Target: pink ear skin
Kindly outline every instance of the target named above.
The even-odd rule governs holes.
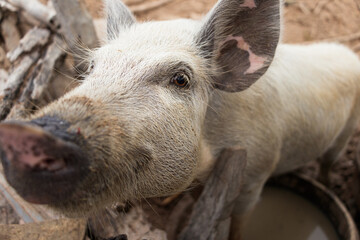
[[[249,59],[248,60],[250,64],[250,67],[243,73],[244,75],[248,74],[252,74],[264,67],[267,60],[267,58],[265,57],[259,56],[253,53],[251,49],[251,46],[246,42],[245,42],[244,38],[240,36],[236,37],[232,36],[228,36],[224,43],[233,40],[237,41],[237,47],[242,50],[247,51],[249,55]]]
[[[67,142],[47,132],[41,128],[33,124],[18,122],[0,123],[0,138],[1,158],[6,178],[10,185],[26,200],[32,203],[41,204],[49,204],[61,201],[65,201],[70,198],[75,190],[77,185],[88,173],[88,159],[80,147],[76,144],[71,142]]]

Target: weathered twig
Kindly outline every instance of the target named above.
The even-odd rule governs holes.
[[[148,221],[145,213],[141,207],[135,207],[125,214],[118,213],[112,214],[108,214],[113,210],[107,211],[109,212],[104,211],[89,219],[88,225],[89,229],[93,236],[93,239],[104,239],[105,237],[114,236],[121,234],[126,234],[129,240],[139,240],[148,239],[165,240],[167,239],[166,234],[164,231],[157,229]],[[113,222],[117,225],[115,226],[110,222]]]
[[[17,10],[18,9],[4,0],[0,0],[0,7],[4,9],[6,9],[12,12],[16,12]]]
[[[140,5],[138,5],[130,7],[131,11],[135,14],[139,14],[145,12],[156,9],[174,1],[175,0],[157,0],[159,1],[151,2],[145,2],[144,4]]]
[[[317,2],[317,3],[315,7],[312,11],[315,15],[319,15],[323,9],[326,5],[327,4],[331,1],[328,0],[324,0]]]
[[[64,36],[68,44],[70,49],[75,55],[76,64],[80,71],[87,71],[87,65],[83,63],[82,59],[77,57],[84,55],[83,48],[95,48],[98,44],[98,40],[91,16],[89,14],[85,8],[80,4],[78,0],[52,0],[55,9],[57,14],[57,18],[61,25],[60,31]]]
[[[145,2],[147,0],[124,0],[124,3],[128,6],[140,4]]]
[[[35,77],[39,74],[41,66],[38,62],[38,65],[33,69],[27,82],[24,90],[22,90],[21,96],[18,101],[14,101],[14,103],[8,115],[7,116],[8,119],[19,119],[24,118],[30,115],[32,111],[31,111],[34,105],[34,102],[30,100],[34,87],[34,81]]]
[[[302,12],[306,15],[309,15],[311,12],[308,7],[303,3],[305,2],[297,2],[297,5]]]
[[[44,57],[38,61],[37,65],[30,78],[25,89],[22,94],[19,100],[13,107],[9,115],[10,118],[14,118],[25,117],[30,114],[32,109],[39,104],[40,100],[48,88],[48,86],[53,75],[54,69],[57,63],[65,53],[62,49],[66,47],[64,41],[59,37],[55,37],[54,41],[48,48]]]
[[[355,52],[356,52],[360,51],[360,43],[359,43],[352,48]]]
[[[39,46],[44,46],[48,41],[50,36],[50,32],[46,29],[41,29],[36,27],[32,29],[20,40],[20,44],[12,51],[7,54],[8,59],[12,62],[16,61],[21,54],[30,52],[34,47]]]
[[[331,41],[344,42],[348,42],[356,40],[360,38],[360,32],[359,32],[349,35],[338,37],[327,39],[325,39]]]
[[[1,29],[2,36],[5,41],[6,50],[10,51],[14,49],[15,49],[19,42],[21,37],[19,32],[16,26],[17,22],[17,17],[13,14],[8,15],[10,16],[4,17],[6,18],[2,20],[1,25]]]
[[[13,71],[10,75],[4,89],[3,93],[1,94],[2,100],[0,104],[0,120],[4,120],[11,109],[14,103],[14,101],[20,89],[24,82],[23,81],[24,78],[27,74],[29,70],[38,59],[39,57],[39,52],[35,52],[28,56],[25,56],[20,63]]]
[[[167,237],[170,240],[176,239],[176,235],[177,235],[179,229],[185,225],[181,225],[181,224],[184,219],[184,213],[188,212],[191,208],[195,201],[188,192],[182,198],[176,205],[171,213],[167,219],[167,223],[166,227]]]
[[[179,240],[191,240],[195,239],[200,240],[226,240],[229,236],[231,218],[230,216],[234,206],[236,198],[239,196],[241,188],[242,174],[246,164],[246,151],[241,149],[239,150],[229,149],[224,151],[223,151],[211,175],[206,184],[202,194],[194,207],[189,224],[180,235]]]
[[[11,4],[24,10],[32,16],[38,20],[50,26],[54,29],[58,28],[58,24],[56,18],[56,14],[55,10],[44,5],[37,0],[8,0]]]
[[[9,65],[10,67],[10,62],[8,60],[6,56],[6,53],[4,49],[0,46],[0,64],[4,69],[8,69]]]
[[[4,90],[5,84],[8,78],[8,74],[4,69],[0,69],[0,92],[2,92]]]
[[[54,42],[49,47],[45,56],[42,61],[42,66],[40,72],[40,73],[34,81],[34,90],[31,96],[32,99],[39,99],[42,95],[47,87],[53,74],[53,71],[56,64],[59,58],[65,54],[63,50],[66,47],[64,41],[58,37],[55,37]]]
[[[356,179],[360,179],[360,144],[357,146],[356,153],[355,166],[357,170]],[[357,207],[360,209],[360,192],[357,192],[356,196],[355,194],[355,199]],[[356,182],[358,189],[360,188],[360,182]]]
[[[358,10],[360,11],[360,0],[354,0],[356,5],[357,5]]]
[[[317,40],[315,41],[327,42],[336,42],[343,43],[350,42],[355,40],[360,39],[360,32],[358,32],[356,33],[344,36],[334,37],[323,39]],[[314,41],[310,41],[306,42],[309,43],[314,42]]]

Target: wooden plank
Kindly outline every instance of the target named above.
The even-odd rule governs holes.
[[[90,15],[83,5],[77,0],[51,0],[52,3],[56,11],[58,21],[61,25],[59,32],[63,35],[69,47],[70,52],[73,53],[75,61],[75,65],[79,72],[80,73],[86,72],[88,65],[86,61],[84,61],[84,56],[88,49],[91,49],[95,47],[98,47],[99,43],[95,29],[92,19]]]
[[[22,239],[31,240],[50,240],[54,239],[59,240],[83,240],[85,235],[86,225],[86,220],[82,219],[62,219],[41,223],[36,223],[20,225],[0,225],[0,239],[5,240],[24,240]]]
[[[230,231],[231,215],[236,199],[240,194],[243,171],[244,171],[246,164],[246,151],[242,149],[228,149],[223,151],[218,159],[213,171],[211,174],[199,199],[195,205],[188,225],[183,231],[178,239],[181,240],[213,240],[228,239]]]

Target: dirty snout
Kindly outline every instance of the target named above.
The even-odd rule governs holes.
[[[66,200],[72,196],[78,184],[86,175],[88,168],[88,160],[86,156],[79,146],[75,143],[79,138],[76,133],[69,133],[67,130],[70,125],[55,118],[44,117],[30,122],[6,122],[0,124],[0,136],[1,158],[6,178],[10,185],[26,200],[32,203],[43,204],[51,204]]]

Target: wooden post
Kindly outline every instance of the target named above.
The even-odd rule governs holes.
[[[206,184],[202,194],[195,205],[188,225],[180,235],[179,240],[227,240],[229,236],[231,219],[231,215],[236,199],[240,194],[243,171],[244,171],[246,164],[246,151],[242,149],[227,149],[222,152]]]
[[[97,46],[99,43],[93,23],[91,16],[78,0],[52,0],[55,9],[57,14],[57,19],[60,23],[61,27],[60,31],[64,36],[69,48],[74,55],[76,66],[81,72],[85,72],[87,69],[87,65],[83,59],[85,53],[84,49],[91,49]]]

